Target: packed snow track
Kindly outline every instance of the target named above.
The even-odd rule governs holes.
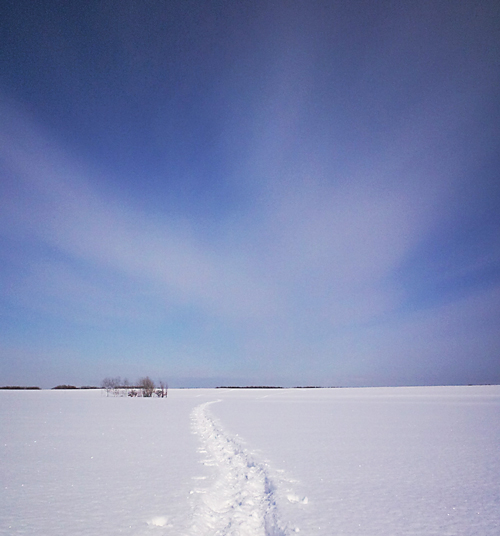
[[[191,534],[197,536],[286,536],[299,530],[291,529],[280,520],[275,493],[276,487],[270,476],[267,464],[258,462],[242,445],[236,437],[232,437],[224,431],[220,424],[209,411],[209,406],[215,402],[208,402],[195,407],[192,413],[193,432],[199,435],[202,443],[201,453],[206,454],[205,465],[214,466],[217,472],[215,483],[210,488],[194,490],[202,497],[196,508]]]

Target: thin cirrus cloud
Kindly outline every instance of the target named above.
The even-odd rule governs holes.
[[[405,203],[405,193],[366,191],[353,194],[352,190],[333,192],[325,199],[325,188],[310,182],[298,186],[295,192],[284,193],[261,212],[257,230],[247,229],[233,233],[237,237],[247,235],[245,239],[253,244],[235,242],[218,248],[197,240],[187,222],[152,222],[147,214],[108,199],[91,186],[79,167],[53,145],[25,123],[23,139],[25,146],[11,144],[6,152],[11,166],[21,183],[16,185],[17,199],[12,200],[8,207],[13,225],[29,226],[24,230],[74,260],[131,277],[153,287],[168,303],[168,296],[174,303],[193,302],[213,313],[234,317],[265,314],[270,302],[284,301],[290,307],[289,288],[298,287],[313,276],[319,276],[319,291],[323,290],[325,279],[340,295],[352,292],[354,285],[377,281],[392,268],[404,251],[411,235]],[[59,279],[53,275],[51,283],[34,285],[45,290],[58,287],[69,297],[82,295],[83,281],[78,279],[78,271],[74,270],[74,292],[69,291],[70,264],[62,275],[60,260],[51,273],[60,273],[60,285],[53,284]],[[36,267],[37,274],[49,271],[45,262]],[[243,226],[252,225],[243,218]],[[272,300],[272,288],[278,291]],[[17,223],[13,211],[18,215]]]
[[[192,303],[217,315],[244,317],[268,308],[261,286],[238,260],[223,252],[214,251],[194,237],[187,221],[152,221],[147,214],[98,193],[81,171],[81,166],[63,154],[56,146],[40,136],[34,127],[24,120],[18,120],[17,129],[22,128],[22,144],[3,138],[4,157],[15,176],[10,192],[6,190],[4,220],[21,236],[34,237],[43,244],[58,251],[68,262],[39,261],[32,259],[34,283],[33,287],[46,292],[65,294],[67,301],[89,301],[80,264],[87,264],[90,269],[107,271],[135,282],[146,292],[155,293],[159,301],[164,301],[166,309],[171,305]],[[111,273],[104,274],[101,302],[106,303],[109,297],[108,283]],[[72,269],[72,263],[80,263],[79,270]],[[98,287],[93,283],[93,294],[98,293]],[[50,279],[43,275],[51,272]]]
[[[487,308],[490,319],[498,314],[492,293],[480,292],[448,306],[441,304],[408,317],[403,312],[408,300],[407,289],[398,282],[397,273],[418,246],[454,217],[443,211],[456,186],[449,177],[427,180],[425,165],[418,180],[403,173],[413,154],[380,160],[380,152],[368,174],[369,163],[351,162],[348,179],[333,185],[313,169],[289,182],[269,181],[261,198],[228,229],[222,226],[212,241],[198,235],[189,220],[164,217],[159,221],[121,198],[119,193],[100,190],[90,174],[21,114],[11,114],[11,128],[23,136],[3,136],[3,155],[14,181],[4,187],[4,237],[25,241],[26,249],[17,260],[27,266],[6,295],[21,307],[73,323],[110,325],[125,331],[131,322],[156,325],[189,307],[201,324],[219,335],[202,335],[199,348],[187,341],[198,336],[188,332],[185,336],[187,371],[175,365],[180,374],[216,373],[239,374],[292,382],[299,376],[310,381],[383,383],[385,377],[396,383],[414,378],[425,379],[435,356],[439,369],[447,369],[456,360],[467,361],[469,353],[460,351],[465,324],[474,338],[480,338],[484,358],[488,360],[496,340],[491,327],[475,320]],[[227,355],[217,355],[211,347],[218,336],[230,339]],[[291,367],[287,373],[277,371],[283,366]],[[423,151],[417,143],[415,153]],[[195,355],[205,356],[201,363]]]

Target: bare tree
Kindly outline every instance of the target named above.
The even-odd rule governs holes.
[[[121,386],[124,391],[125,392],[121,395],[123,396],[123,394],[127,396],[129,395],[130,385],[130,384],[127,378],[125,378],[122,382]]]
[[[160,389],[157,391],[157,395],[162,397],[167,397],[168,391],[168,385],[166,382],[162,381],[160,381],[159,384]]]
[[[110,378],[112,377],[106,377],[101,383],[102,388],[106,389],[107,395],[107,397],[112,390],[116,393],[116,392],[121,382],[120,377]]]
[[[139,379],[138,385],[142,390],[143,396],[146,397],[152,397],[153,393],[155,389],[155,385],[153,381],[148,377],[150,376],[146,376],[146,377]]]

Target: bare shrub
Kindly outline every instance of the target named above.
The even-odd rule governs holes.
[[[106,389],[107,395],[108,397],[111,392],[116,395],[118,394],[118,390],[121,383],[121,380],[119,376],[114,378],[110,377],[106,377],[101,383],[102,388]]]
[[[152,397],[153,393],[154,393],[155,387],[154,381],[149,378],[149,376],[146,376],[146,377],[139,379],[138,386],[142,391],[143,396],[146,397]]]

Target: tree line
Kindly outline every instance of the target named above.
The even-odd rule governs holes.
[[[2,386],[1,385],[0,390],[40,390],[40,387],[36,386]]]

